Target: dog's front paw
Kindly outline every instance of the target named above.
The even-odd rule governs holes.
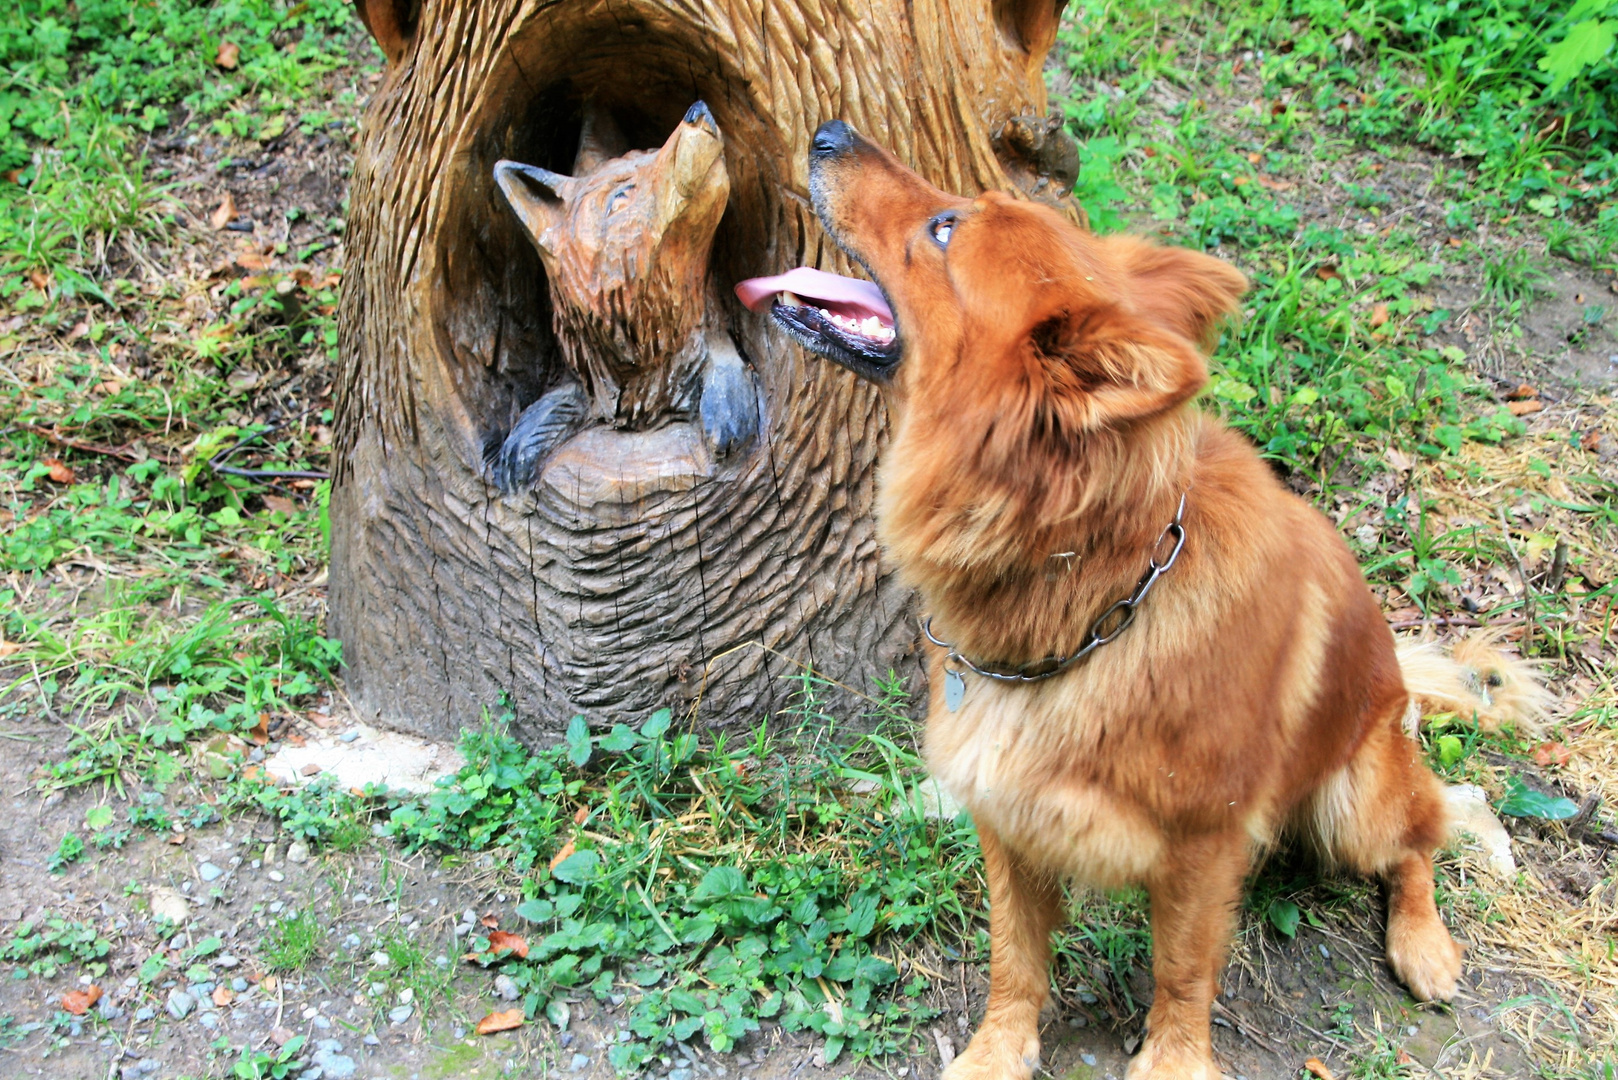
[[[940,1080],[1028,1080],[1039,1065],[1040,1045],[1037,1030],[1015,1031],[1000,1027],[983,1026],[974,1036],[966,1051],[945,1069]]]
[[[1448,1002],[1454,997],[1461,970],[1462,951],[1435,912],[1407,915],[1390,912],[1386,941],[1386,958],[1394,973],[1418,1000]]]
[[[1149,1036],[1140,1051],[1131,1061],[1126,1071],[1125,1080],[1228,1080],[1205,1051],[1171,1046],[1164,1040],[1153,1040]]]

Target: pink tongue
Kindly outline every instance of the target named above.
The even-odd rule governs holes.
[[[819,301],[824,305],[855,308],[868,315],[875,315],[891,325],[893,314],[877,286],[869,281],[842,276],[806,267],[799,267],[780,275],[745,280],[735,286],[736,294],[749,309],[755,312],[765,308],[776,295],[782,292],[791,292],[805,299]]]

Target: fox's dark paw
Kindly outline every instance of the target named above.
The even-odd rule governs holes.
[[[576,383],[569,382],[552,389],[524,410],[501,446],[490,468],[492,481],[503,494],[509,494],[531,485],[538,477],[544,463],[558,447],[586,423],[589,413],[589,402],[582,388]]]
[[[710,353],[703,377],[699,410],[704,435],[715,457],[724,458],[740,450],[756,438],[759,427],[758,401],[753,379],[729,338],[715,335],[710,340]]]

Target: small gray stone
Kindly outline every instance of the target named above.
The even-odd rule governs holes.
[[[213,882],[225,874],[225,870],[211,862],[203,862],[198,869],[199,875],[204,882]]]
[[[406,1023],[412,1016],[414,1011],[412,1006],[408,1005],[401,1005],[389,1010],[387,1015],[391,1024],[396,1026]]]
[[[286,855],[287,861],[297,864],[306,863],[310,857],[310,851],[308,845],[301,841],[294,841],[289,845]]]
[[[174,1019],[184,1019],[194,1011],[197,1003],[195,998],[190,994],[176,988],[169,993],[166,1004],[167,1011]]]
[[[124,1014],[124,1010],[109,997],[103,996],[97,1004],[98,1015],[104,1020],[109,1022],[119,1020]]]
[[[367,1046],[374,1047],[380,1045],[380,1040],[375,1034],[368,1034],[363,1037],[362,1042]]]
[[[515,1001],[520,997],[521,992],[514,980],[506,974],[498,974],[494,981],[494,991],[502,1000]]]
[[[344,1080],[355,1075],[357,1068],[356,1062],[350,1057],[329,1049],[322,1049],[313,1054],[312,1063],[322,1070],[324,1076],[333,1080]]]
[[[1081,1060],[1086,1066],[1094,1067],[1097,1060],[1095,1054],[1087,1053],[1081,1053]]]
[[[209,1030],[215,1030],[219,1023],[219,1014],[216,1012],[206,1012],[199,1015],[198,1019],[198,1023],[205,1028]]]
[[[232,969],[240,965],[240,960],[233,955],[226,953],[222,953],[213,959],[212,965],[226,969]]]
[[[575,1039],[575,1034],[570,1031],[564,1031],[559,1038],[559,1043],[562,1048],[567,1048],[571,1046]]]
[[[580,1053],[575,1053],[572,1058],[569,1067],[569,1071],[574,1072],[580,1072],[589,1067],[590,1060],[587,1055]]]
[[[144,1022],[149,1021],[155,1017],[155,1009],[149,1006],[144,1006],[136,1010],[135,1016],[136,1022]]]
[[[351,743],[355,741],[359,738],[359,732],[354,731],[342,733],[339,737],[340,741],[347,743]]]
[[[693,1073],[689,1067],[677,1067],[669,1071],[668,1080],[692,1080]]]
[[[231,989],[238,994],[245,992],[248,988],[250,984],[246,978],[237,976],[231,980]]]
[[[318,1015],[313,1018],[311,1022],[314,1027],[323,1030],[329,1030],[332,1025],[332,1021],[328,1018],[322,1015]]]

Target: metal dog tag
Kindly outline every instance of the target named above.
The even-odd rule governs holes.
[[[958,711],[964,698],[966,683],[962,672],[952,669],[945,669],[945,701],[947,709],[952,712]]]

